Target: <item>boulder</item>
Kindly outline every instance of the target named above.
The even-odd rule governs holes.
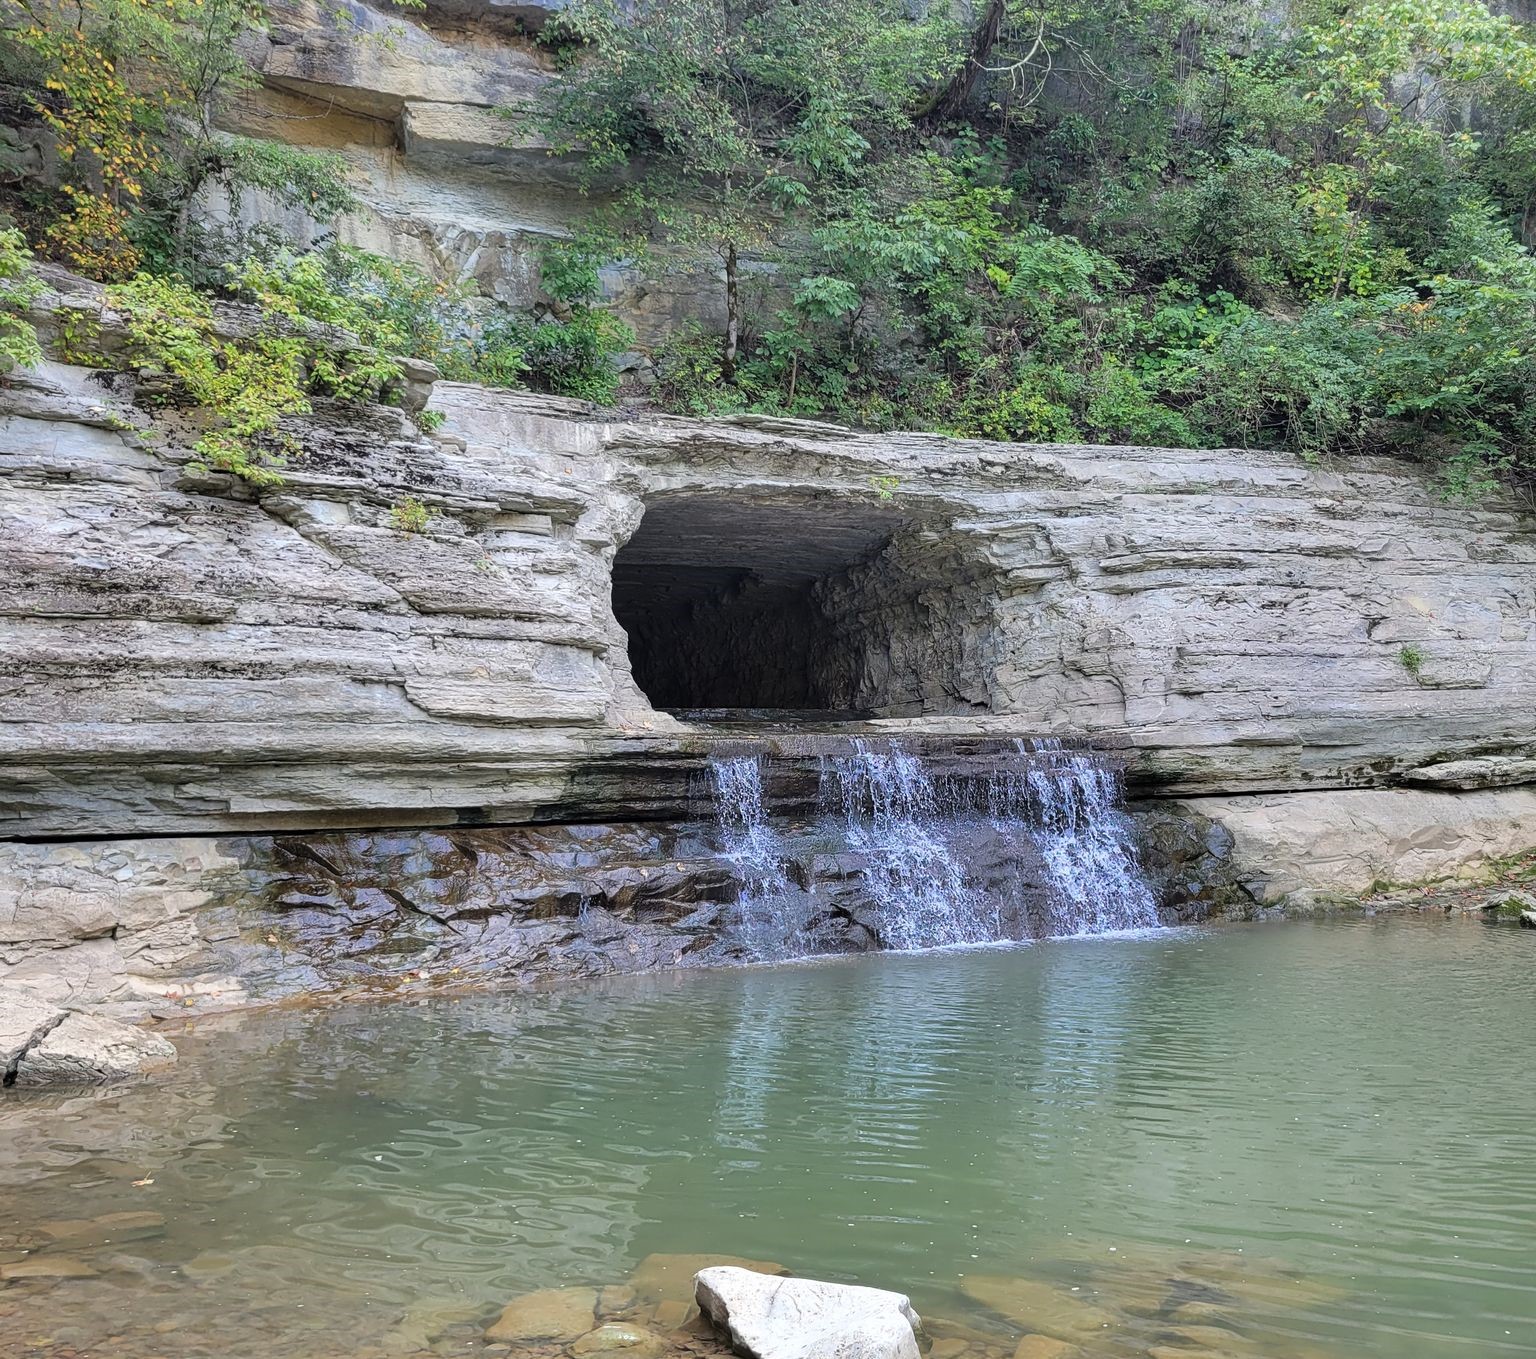
[[[47,1000],[30,988],[4,985],[0,990],[0,1077],[7,1085],[15,1080],[22,1057],[44,1038],[66,1015],[64,1008]]]
[[[1519,923],[1521,927],[1529,929],[1536,929],[1536,910],[1526,909],[1521,912],[1519,919]]]
[[[18,1058],[13,1082],[20,1088],[60,1084],[90,1084],[137,1075],[177,1060],[176,1048],[164,1038],[120,1022],[91,1015],[69,1013]]]
[[[735,1350],[754,1359],[920,1359],[915,1330],[921,1324],[906,1295],[885,1290],[794,1278],[779,1278],[736,1267],[718,1266],[700,1270],[695,1281],[698,1305],[719,1330],[727,1333]]]
[[[499,1318],[486,1330],[486,1338],[491,1341],[506,1342],[545,1340],[572,1341],[593,1329],[598,1298],[598,1290],[588,1287],[540,1289],[516,1298],[504,1308]]]

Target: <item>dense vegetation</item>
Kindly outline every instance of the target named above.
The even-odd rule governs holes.
[[[512,386],[530,383],[568,395],[611,401],[619,384],[608,357],[631,339],[626,327],[595,304],[598,282],[594,264],[569,250],[551,251],[544,285],[563,319],[529,317],[494,305],[405,265],[332,242],[305,254],[272,228],[222,224],[198,207],[212,191],[232,198],[257,189],[325,225],[354,206],[340,159],[220,131],[219,114],[255,77],[238,52],[238,39],[266,24],[261,0],[9,0],[0,34],[0,92],[10,127],[46,130],[51,161],[40,174],[15,164],[4,177],[4,206],[14,225],[0,229],[0,363],[28,365],[40,359],[35,331],[23,315],[43,290],[29,268],[34,252],[108,285],[105,301],[126,328],[126,344],[112,357],[98,352],[101,318],[67,317],[62,356],[84,362],[125,362],[171,380],[151,388],[155,399],[200,407],[206,414],[195,451],[204,462],[257,483],[274,483],[294,449],[284,418],[311,410],[311,398],[390,400],[400,387],[402,355],[432,361],[450,377]],[[255,304],[256,326],[221,332],[214,304],[219,299]]]
[[[219,132],[220,110],[251,80],[235,38],[265,21],[258,0],[8,0],[0,67],[8,121],[49,128],[59,153],[51,175],[7,175],[6,203],[16,228],[0,237],[0,353],[28,362],[26,247],[113,284],[112,302],[132,318],[130,357],[168,372],[215,415],[199,449],[209,461],[261,480],[285,457],[280,423],[314,396],[388,395],[402,354],[430,359],[453,376],[612,401],[618,385],[608,357],[633,338],[600,303],[599,265],[623,257],[652,270],[701,269],[719,281],[721,329],[680,334],[662,349],[651,399],[688,412],[754,409],[1008,439],[1274,445],[1313,455],[1387,451],[1430,461],[1459,493],[1536,480],[1536,258],[1536,47],[1524,27],[1471,0],[1294,0],[1285,23],[1259,4],[1158,0],[912,6],[909,0],[579,0],[538,36],[563,73],[536,107],[508,111],[579,161],[594,192],[591,232],[545,259],[546,306],[537,318],[503,309],[395,263],[336,246],[302,255],[271,231],[212,227],[195,207],[210,192],[260,188],[326,222],[352,205],[333,160]],[[207,302],[216,293],[258,304],[267,323],[248,337],[218,336]],[[357,338],[342,358],[325,337],[337,326]]]
[[[677,0],[651,4],[586,0],[564,25],[573,67],[539,112],[543,127],[597,172],[642,167],[602,224],[610,241],[687,256],[702,241],[723,269],[731,324],[718,362],[712,338],[680,342],[662,357],[662,399],[692,411],[750,407],[1011,439],[1276,444],[1305,453],[1397,451],[1432,460],[1462,492],[1536,473],[1530,393],[1536,378],[1536,265],[1525,245],[1536,220],[1536,48],[1523,28],[1470,0],[1296,0],[1286,25],[1259,6],[1174,0],[977,4],[965,25],[937,5],[919,22],[905,3]],[[749,276],[738,263],[750,251],[775,267]]]

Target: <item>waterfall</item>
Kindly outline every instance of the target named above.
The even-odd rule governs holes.
[[[822,805],[840,812],[848,844],[867,860],[863,881],[881,910],[883,942],[890,948],[909,949],[985,941],[997,936],[986,928],[976,892],[968,885],[962,864],[946,834],[949,819],[934,782],[922,760],[894,743],[880,750],[863,740],[854,740],[852,754],[822,761]]]
[[[763,787],[763,756],[717,758],[711,761],[716,820],[725,859],[731,864],[740,887],[732,929],[736,938],[752,958],[767,960],[783,953],[794,930],[785,906],[794,887],[784,870],[784,846],[766,814]]]
[[[1140,868],[1129,819],[1121,808],[1122,791],[1117,773],[1083,751],[1065,751],[1059,742],[1036,742],[1036,749],[1055,758],[1032,763],[1024,772],[1035,820],[1033,838],[1051,872],[1056,897],[1055,908],[1059,934],[1090,934],[1158,926],[1156,899]]]
[[[1013,743],[992,754],[935,762],[890,740],[855,739],[821,754],[814,826],[797,832],[780,831],[770,818],[764,791],[766,755],[721,757],[711,761],[715,818],[721,851],[740,887],[729,925],[734,944],[750,958],[769,959],[822,951],[807,921],[831,911],[858,914],[843,883],[852,876],[861,886],[867,927],[882,947],[906,950],[1035,937],[1093,934],[1158,926],[1157,900],[1140,867],[1119,773],[1099,756],[1052,740]],[[983,868],[1003,860],[1013,871],[1008,880],[984,879]],[[798,887],[788,868],[797,864],[809,889]]]

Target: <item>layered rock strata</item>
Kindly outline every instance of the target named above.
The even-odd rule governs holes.
[[[127,1017],[208,1011],[315,995],[427,990],[498,980],[530,980],[736,963],[803,954],[861,952],[884,946],[890,925],[868,883],[871,859],[814,820],[785,828],[780,848],[785,877],[773,938],[745,937],[736,920],[744,885],[710,825],[689,823],[592,824],[111,841],[69,844],[0,844],[0,981],[22,982],[60,1001]],[[1157,807],[1141,811],[1145,862],[1171,923],[1250,904],[1224,834],[1197,816]],[[980,821],[955,831],[973,889],[1001,903],[997,937],[1026,940],[1053,932],[1050,871],[1026,840]]]
[[[872,714],[872,732],[976,735],[1086,734],[1127,753],[1133,787],[1182,796],[1410,784],[1452,789],[1527,782],[1536,751],[1536,532],[1516,508],[1450,506],[1408,466],[1376,460],[1312,469],[1276,453],[978,444],[917,435],[863,435],[802,422],[614,419],[556,400],[439,383],[431,402],[448,420],[437,439],[423,438],[396,411],[323,410],[300,432],[310,453],[260,497],[116,428],[115,395],[81,371],[54,367],[7,393],[13,413],[0,427],[3,689],[0,801],[8,835],[46,837],[674,816],[718,730],[659,713],[633,681],[631,652],[647,652],[663,699],[750,699],[719,676],[756,675],[763,699]],[[424,533],[395,530],[390,506],[410,494],[434,511]]]
[[[426,438],[398,410],[327,407],[293,429],[308,453],[265,493],[189,466],[189,428],[162,421],[158,441],[133,432],[149,419],[122,382],[53,364],[12,380],[0,437],[0,832],[12,840],[0,878],[0,963],[93,1002],[236,998],[367,973],[341,942],[323,967],[267,959],[267,883],[292,877],[279,846],[382,854],[372,873],[346,871],[346,900],[283,907],[342,941],[433,933],[428,970],[495,960],[501,974],[667,964],[714,947],[679,925],[713,889],[680,821],[696,815],[703,762],[731,743],[792,754],[806,732],[835,730],[950,745],[1069,733],[1117,750],[1139,797],[1177,798],[1233,828],[1237,879],[1261,902],[1317,884],[1313,864],[1349,863],[1344,878],[1432,876],[1536,844],[1526,784],[1536,764],[1536,532],[1515,505],[1451,506],[1408,465],[1366,459],[1324,468],[1252,451],[997,445],[753,418],[711,421],[594,412],[574,403],[439,382],[430,397],[445,425]],[[579,823],[601,823],[624,872],[690,861],[673,898],[639,889],[580,924],[581,891],[492,872],[470,927],[378,866],[413,861],[438,885],[488,863],[451,846],[477,828],[565,825],[525,834],[580,837]],[[696,709],[760,704],[817,710],[809,727],[679,719],[650,700]],[[1180,899],[1210,904],[1205,870],[1179,851]],[[433,511],[425,532],[400,532],[390,509],[408,494]],[[1352,843],[1336,855],[1315,831],[1343,818]],[[601,949],[588,947],[602,911],[620,921]],[[859,947],[857,909],[838,926]],[[460,870],[432,865],[439,840]],[[477,961],[469,938],[501,940]]]

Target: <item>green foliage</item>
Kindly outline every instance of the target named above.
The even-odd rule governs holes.
[[[402,375],[400,356],[429,358],[449,349],[448,317],[441,305],[453,294],[409,267],[348,247],[334,246],[325,251],[301,255],[285,253],[270,261],[248,260],[231,274],[239,291],[254,298],[267,316],[284,318],[297,329],[324,327],[354,338],[357,346],[315,346],[310,359],[310,381],[315,390],[344,399],[368,399],[381,392],[390,393]]]
[[[34,367],[43,360],[35,328],[23,315],[37,300],[45,289],[32,270],[32,255],[19,231],[13,228],[0,228],[0,367],[7,371],[14,367]]]
[[[256,485],[274,485],[282,480],[278,469],[297,450],[281,428],[283,417],[308,411],[304,366],[307,348],[303,339],[281,328],[265,326],[248,339],[229,339],[218,336],[209,299],[180,281],[141,274],[109,290],[108,304],[125,315],[131,361],[141,368],[168,375],[185,401],[204,410],[210,426],[196,442],[195,453],[208,465],[232,473]]]
[[[529,328],[521,351],[529,382],[539,389],[604,405],[611,404],[617,395],[619,378],[610,358],[633,342],[633,331],[606,310],[578,306],[565,322],[543,321]]]
[[[580,154],[591,176],[632,172],[603,219],[607,233],[654,267],[704,267],[721,270],[728,327],[721,357],[722,377],[735,379],[741,319],[742,255],[774,247],[799,214],[814,212],[859,185],[879,151],[909,134],[920,83],[955,59],[948,21],[915,19],[900,0],[848,0],[821,6],[811,22],[793,0],[578,0],[561,19],[560,42],[585,47],[562,80],[547,87],[536,110],[517,115],[548,137],[555,151]]]
[[[651,395],[662,408],[682,414],[704,416],[733,413],[746,409],[748,404],[740,383],[727,382],[721,375],[718,338],[706,334],[696,325],[681,328],[660,345],[652,355],[657,379]]]
[[[1312,458],[1353,452],[1412,456],[1434,465],[1453,495],[1536,479],[1536,337],[1531,257],[1510,222],[1536,226],[1536,49],[1523,26],[1472,0],[1301,0],[1285,26],[1184,0],[1102,6],[979,4],[972,34],[880,4],[805,7],[788,3],[644,5],[635,24],[606,1],[575,6],[560,38],[571,68],[536,118],[563,151],[582,150],[593,174],[623,172],[613,236],[635,254],[693,252],[724,266],[731,324],[723,365],[699,331],[673,337],[656,356],[659,403],[689,413],[756,409],[1006,439],[1279,446]],[[774,286],[749,291],[736,249],[772,265]]]
[[[1405,643],[1398,652],[1398,659],[1402,666],[1415,681],[1419,680],[1426,657],[1421,648],[1411,643]]]
[[[412,534],[424,532],[436,514],[415,496],[406,495],[396,501],[389,512],[388,519],[390,526],[400,532]]]
[[[688,413],[759,410],[997,439],[1278,446],[1308,458],[1374,453],[1424,460],[1458,496],[1536,482],[1536,49],[1527,27],[1474,0],[1297,0],[1280,23],[1252,8],[1183,0],[979,2],[967,8],[883,0],[576,0],[540,34],[565,73],[515,118],[581,161],[594,196],[588,235],[544,252],[539,305],[515,311],[401,264],[337,245],[302,253],[272,230],[217,228],[193,204],[253,190],[326,223],[354,206],[338,159],[218,131],[220,112],[255,78],[239,57],[241,38],[267,22],[260,0],[95,0],[85,7],[24,6],[0,37],[0,82],[13,118],[51,131],[60,150],[61,183],[28,182],[23,169],[0,192],[36,249],[124,287],[114,296],[134,314],[133,360],[163,370],[182,399],[209,407],[204,457],[259,480],[288,457],[280,422],[315,394],[345,400],[394,396],[406,357],[429,361],[453,379],[538,389],[607,404],[619,394],[614,360],[635,338],[601,303],[603,266],[701,272],[719,287],[724,337],[688,329],[656,352],[654,401]],[[0,353],[30,362],[24,242],[0,243]],[[261,321],[239,342],[214,332],[213,297],[253,302]],[[99,360],[87,315],[61,322],[63,354]]]
[[[577,247],[556,248],[545,255],[543,276],[547,292],[565,304],[565,318],[535,320],[509,310],[480,305],[467,288],[444,285],[410,266],[350,247],[336,245],[301,256],[286,251],[269,261],[249,260],[234,274],[240,289],[268,310],[297,322],[316,322],[354,335],[374,357],[366,362],[349,353],[345,368],[323,356],[316,359],[313,378],[319,389],[344,397],[358,397],[376,389],[389,390],[401,371],[392,356],[407,356],[431,362],[450,378],[508,387],[523,386],[606,404],[614,399],[619,381],[611,358],[633,343],[633,331],[591,300],[598,287],[595,263]]]
[[[22,2],[0,36],[0,79],[11,107],[25,110],[55,135],[62,172],[35,224],[40,241],[74,267],[99,278],[124,279],[145,262],[139,234],[155,235],[154,221],[181,215],[205,176],[197,167],[209,160],[216,142],[214,119],[231,97],[255,82],[255,74],[239,51],[240,37],[266,23],[260,0],[93,0],[88,6]]]

